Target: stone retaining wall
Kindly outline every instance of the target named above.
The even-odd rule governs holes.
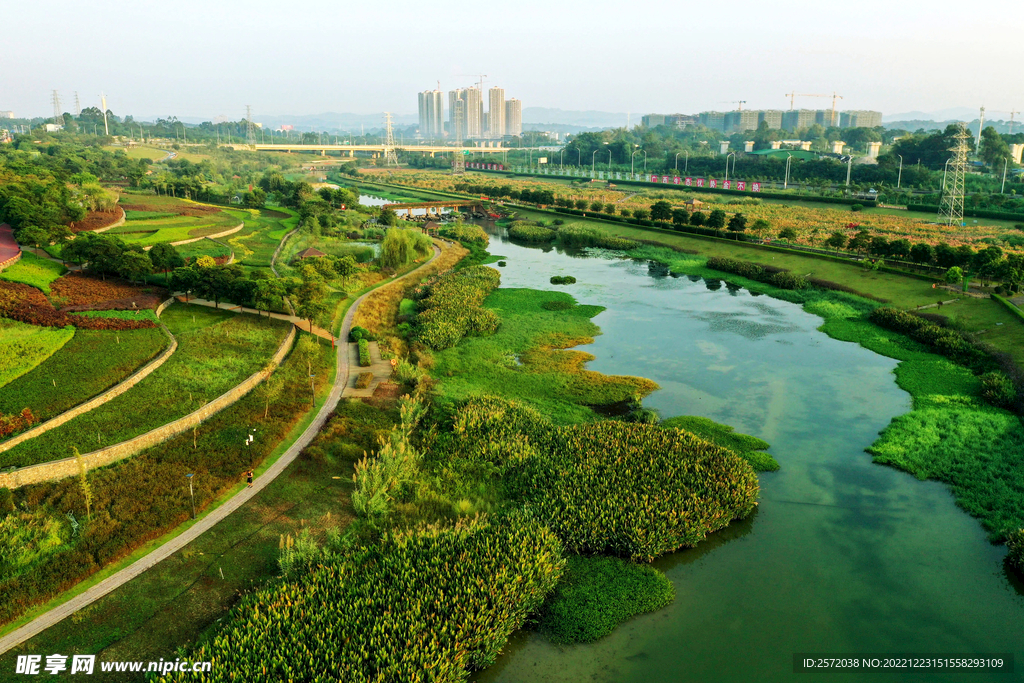
[[[87,470],[105,466],[130,456],[180,434],[201,423],[211,416],[237,402],[277,368],[291,349],[296,337],[296,329],[294,325],[268,365],[235,387],[191,414],[134,438],[81,456]],[[77,459],[73,457],[18,469],[8,473],[0,474],[0,488],[5,487],[12,489],[27,485],[77,476],[79,471]]]
[[[0,263],[0,271],[1,271],[17,262],[21,259],[22,255],[21,250],[12,257]]]

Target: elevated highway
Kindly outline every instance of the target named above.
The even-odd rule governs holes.
[[[245,145],[221,145],[234,149],[262,151],[317,152],[324,155],[328,152],[337,152],[350,156],[354,156],[356,152],[368,152],[382,155],[392,148],[381,145],[314,144],[297,143],[284,143]],[[504,154],[510,151],[526,151],[534,148],[484,147],[461,147],[437,145],[396,145],[393,150],[403,152],[417,152],[432,155],[442,153],[483,154]]]

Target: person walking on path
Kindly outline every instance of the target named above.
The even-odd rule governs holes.
[[[246,479],[248,488],[252,488],[253,484],[253,470],[250,469],[245,472]]]

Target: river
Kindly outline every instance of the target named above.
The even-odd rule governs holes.
[[[875,464],[864,450],[893,417],[911,409],[910,396],[896,386],[892,371],[897,362],[850,343],[835,341],[816,329],[823,322],[797,305],[694,278],[674,277],[655,264],[510,244],[504,230],[489,226],[492,253],[507,256],[501,286],[565,290],[582,303],[607,307],[594,321],[603,332],[586,350],[597,357],[587,367],[604,373],[647,376],[662,387],[643,402],[664,416],[703,415],[769,441],[782,470],[760,475],[761,501],[757,514],[718,533],[694,549],[677,552],[654,563],[675,584],[677,599],[666,609],[630,620],[597,644],[561,647],[528,630],[515,635],[495,665],[472,678],[480,682],[531,682],[791,681],[795,653],[1014,653],[1024,668],[1024,587],[1003,568],[1004,547],[990,545],[979,523],[957,508],[946,486]],[[890,671],[848,673],[831,671],[807,674],[810,681],[1021,681],[1021,675],[986,672],[955,673]],[[559,274],[576,276],[578,284],[555,288],[548,279]]]

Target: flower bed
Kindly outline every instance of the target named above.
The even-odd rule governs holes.
[[[71,325],[85,329],[125,330],[155,327],[155,323],[148,320],[124,320],[112,318],[97,318],[82,316],[72,316],[55,309],[40,290],[26,285],[0,281],[0,316],[21,322],[44,327],[65,327]]]

